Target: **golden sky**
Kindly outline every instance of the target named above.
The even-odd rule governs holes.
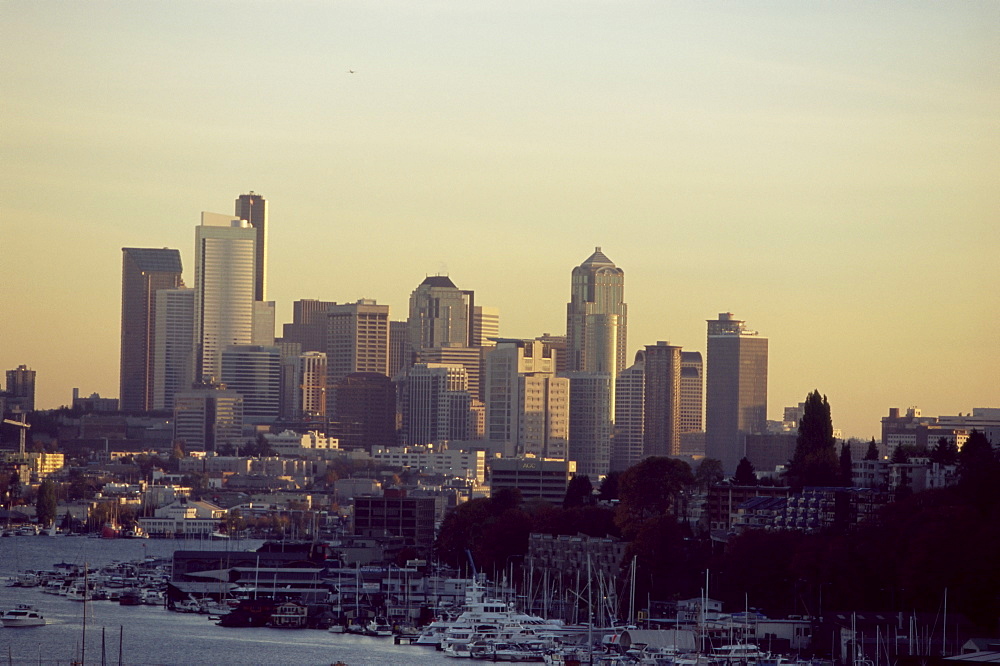
[[[769,417],[776,418],[816,387],[830,398],[835,425],[849,435],[874,436],[888,407],[918,405],[928,414],[953,414],[1000,403],[1000,2],[803,3],[799,2],[281,2],[45,3],[10,0],[0,3],[0,247],[2,251],[0,367],[26,364],[37,371],[40,408],[69,403],[72,387],[117,397],[122,246],[180,248],[188,284],[193,284],[193,231],[202,210],[231,213],[235,196],[254,189],[270,202],[269,298],[276,300],[280,322],[290,320],[293,299],[376,299],[404,319],[409,292],[428,274],[446,272],[482,304],[500,307],[503,335],[521,337],[563,333],[571,270],[598,246],[626,272],[630,351],[661,340],[705,351],[705,320],[730,310],[770,339]]]

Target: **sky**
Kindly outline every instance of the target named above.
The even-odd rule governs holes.
[[[291,302],[304,297],[346,302],[366,297],[390,305],[392,319],[405,319],[409,293],[428,275],[442,273],[501,313],[501,334],[512,338],[564,333],[571,270],[599,247],[626,272],[629,353],[660,340],[705,352],[706,320],[729,311],[769,339],[769,419],[817,389],[829,398],[835,426],[849,436],[876,437],[888,408],[916,406],[933,416],[1000,404],[1000,2],[868,2],[864,3],[599,1],[258,2],[66,3],[4,0],[0,13],[0,366],[36,369],[38,409],[70,403],[73,388],[118,397],[122,246],[179,248],[188,286],[194,283],[194,229],[203,210],[231,214],[236,196],[252,190],[269,200],[269,300],[276,300],[279,324],[291,320]]]

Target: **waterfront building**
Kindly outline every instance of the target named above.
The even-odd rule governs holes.
[[[495,495],[499,491],[505,489],[517,489],[520,493],[522,500],[540,499],[560,506],[563,502],[569,482],[576,473],[576,464],[573,460],[540,458],[533,456],[520,456],[512,458],[493,458],[489,460],[491,494]]]
[[[738,462],[745,454],[745,434],[766,432],[768,339],[745,327],[744,321],[734,319],[732,313],[720,313],[718,320],[708,320],[706,391],[706,457],[720,460],[727,475],[734,474]]]
[[[611,467],[612,471],[623,471],[640,462],[644,456],[645,396],[645,348],[636,352],[634,363],[619,374],[615,381],[615,415],[612,440]]]
[[[627,306],[624,301],[624,271],[618,267],[597,247],[592,255],[572,271],[571,300],[567,306],[567,370],[574,371],[610,372],[615,375],[627,366]]]
[[[586,581],[590,576],[608,581],[616,581],[622,572],[622,564],[629,544],[613,537],[593,537],[582,534],[574,535],[558,535],[531,533],[529,537],[526,564],[539,576],[547,575],[549,580],[555,583],[562,581],[556,587],[561,590],[565,586],[574,586],[577,580]]]
[[[253,300],[261,302],[266,300],[267,249],[268,227],[267,203],[264,197],[251,191],[247,194],[240,195],[235,201],[235,215],[238,219],[248,221],[255,231],[255,254],[254,293]]]
[[[154,357],[156,345],[156,325],[157,300],[160,290],[172,290],[183,286],[181,257],[178,250],[163,248],[122,248],[122,302],[121,306],[120,407],[125,412],[142,412],[154,409]],[[191,347],[191,337],[186,342],[187,347]]]
[[[661,340],[655,345],[645,346],[643,456],[675,456],[680,454],[681,357],[681,347],[672,345]]]
[[[196,229],[195,300],[194,338],[195,342],[195,366],[193,374],[195,381],[221,377],[221,354],[225,348],[234,345],[250,345],[253,341],[254,291],[255,287],[256,259],[255,249],[257,234],[249,222],[203,211],[201,223]]]
[[[271,424],[279,417],[281,385],[281,360],[279,348],[272,346],[244,345],[229,346],[222,353],[222,381],[228,389],[238,392],[243,397],[243,410],[244,424]]]

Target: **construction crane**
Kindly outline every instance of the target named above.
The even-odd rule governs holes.
[[[27,429],[31,427],[26,421],[26,415],[23,411],[21,414],[21,421],[16,421],[9,419],[3,419],[3,423],[16,426],[20,428],[19,443],[19,454],[21,459],[23,460],[25,455],[25,434]]]

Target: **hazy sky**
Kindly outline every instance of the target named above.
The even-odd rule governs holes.
[[[279,322],[290,321],[292,300],[374,298],[405,319],[408,295],[425,275],[446,272],[482,304],[500,307],[503,336],[563,334],[571,271],[598,246],[626,272],[630,352],[661,339],[704,352],[707,320],[729,310],[770,339],[769,417],[776,418],[816,387],[830,398],[835,425],[849,435],[872,436],[889,407],[919,406],[928,414],[953,414],[1000,403],[1000,3],[996,2],[477,2],[0,2],[0,368],[26,364],[38,372],[38,406],[46,409],[70,402],[72,388],[118,396],[121,247],[178,247],[192,286],[194,230],[202,210],[232,214],[235,196],[253,189],[270,205],[269,298],[277,301]]]

